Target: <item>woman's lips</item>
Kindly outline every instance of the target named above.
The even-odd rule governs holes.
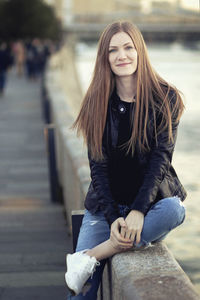
[[[124,63],[120,64],[117,64],[117,67],[121,67],[129,65],[131,63]]]

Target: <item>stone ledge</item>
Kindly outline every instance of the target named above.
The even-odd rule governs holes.
[[[103,284],[103,299],[110,299],[119,300],[123,299],[130,300],[167,300],[171,299],[176,300],[195,300],[200,299],[198,295],[195,291],[192,284],[164,243],[161,242],[142,250],[132,251],[116,255],[110,260],[104,273]],[[106,282],[109,282],[108,278],[110,278],[111,285]]]

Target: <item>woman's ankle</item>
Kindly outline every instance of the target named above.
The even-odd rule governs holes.
[[[83,253],[89,256],[92,257],[94,256],[93,253],[92,249],[88,249],[86,252]]]

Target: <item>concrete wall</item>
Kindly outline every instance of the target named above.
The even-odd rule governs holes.
[[[60,52],[51,59],[46,77],[45,83],[51,106],[51,117],[52,123],[54,123],[56,127],[56,154],[58,174],[60,183],[63,188],[65,206],[67,217],[71,225],[71,211],[75,209],[83,209],[83,202],[90,180],[88,162],[86,149],[81,138],[77,138],[75,131],[70,128],[72,125],[79,108],[82,97],[81,91],[77,76],[73,57],[74,53],[72,48],[64,47]]]
[[[77,100],[80,104],[81,93],[78,84],[74,62],[68,59],[73,57],[73,50],[65,48],[52,58],[46,77],[46,86],[51,104],[52,120],[56,126],[56,145],[59,179],[64,191],[64,200],[66,212],[69,222],[71,219],[71,210],[83,209],[83,201],[90,181],[86,150],[81,139],[76,137],[75,133],[70,128],[74,119],[78,104],[74,102],[74,97],[78,96]],[[149,248],[138,251],[131,251],[119,254],[110,259],[105,269],[103,276],[103,295],[99,295],[98,299],[111,300],[192,300],[196,300],[200,298],[194,289],[189,279],[183,271],[167,248],[164,243],[158,243]],[[66,87],[70,85],[75,87],[67,91]],[[68,62],[64,68],[66,61]]]

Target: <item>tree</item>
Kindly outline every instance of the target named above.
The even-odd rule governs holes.
[[[61,28],[61,24],[55,15],[53,8],[41,0],[0,0],[0,38],[5,40],[22,39],[30,39],[36,37],[43,39],[48,38],[55,40],[60,40],[62,31]]]

